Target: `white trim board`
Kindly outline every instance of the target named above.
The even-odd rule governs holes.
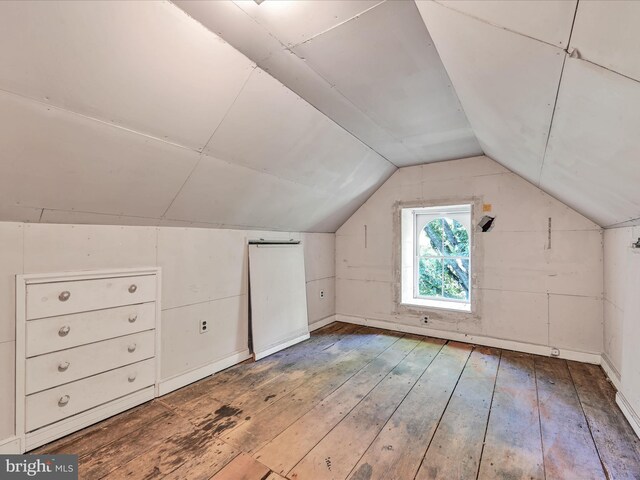
[[[165,380],[161,381],[158,388],[158,396],[162,396],[190,384],[230,367],[250,358],[252,356],[248,349],[231,355],[215,362]]]
[[[272,354],[287,348],[310,338],[309,332],[279,344],[275,346],[254,354],[256,361],[266,357]]]
[[[311,332],[317,330],[326,326],[336,321],[335,315],[331,315],[322,319],[309,324],[309,331]]]
[[[551,351],[553,347],[503,339],[428,328],[420,326],[414,326],[374,319],[336,314],[336,321],[396,331],[421,335],[486,346],[545,356],[551,356]],[[599,354],[575,351],[567,349],[561,349],[559,358],[598,365],[601,363],[601,355]]]
[[[21,445],[21,438],[13,436],[6,439],[0,440],[0,454],[22,454]]]
[[[610,360],[606,354],[601,354],[601,365],[606,375],[618,392],[621,388],[621,378],[618,371]]]
[[[637,436],[640,438],[640,418],[622,393],[619,390],[616,395],[616,403],[619,407],[631,426]]]

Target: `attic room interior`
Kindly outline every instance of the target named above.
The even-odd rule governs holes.
[[[640,2],[587,0],[128,0],[25,0],[0,3],[0,478],[271,480],[382,480],[470,479],[541,480],[640,479]]]

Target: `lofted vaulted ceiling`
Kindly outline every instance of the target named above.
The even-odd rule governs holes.
[[[639,224],[640,219],[640,88],[640,1],[581,1],[573,0],[504,2],[463,0],[430,2],[418,0],[417,4],[479,141],[485,153],[604,227]]]
[[[255,228],[291,231],[335,231],[398,167],[486,154],[605,227],[640,223],[639,162],[640,60],[640,2],[558,0],[546,2],[369,0],[319,1],[177,0],[124,2],[24,1],[0,2],[0,220],[44,222]]]

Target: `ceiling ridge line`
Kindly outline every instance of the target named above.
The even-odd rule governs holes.
[[[343,126],[281,81],[273,75],[266,69],[260,66],[260,63],[270,58],[274,54],[271,54],[261,59],[255,61],[208,27],[200,21],[183,10],[176,4],[172,1],[169,2],[194,21],[252,62],[259,68],[274,79],[325,117],[338,127],[343,130],[367,148],[382,158],[395,168],[401,168],[384,155]],[[345,100],[354,108],[360,112],[381,130],[388,134],[391,138],[402,144],[409,154],[414,153],[408,147],[355,105],[347,98],[326,79],[307,64],[304,60],[291,50],[294,46],[289,47],[280,41],[267,27],[260,23],[234,2],[232,2],[240,11],[267,34],[271,37],[287,51],[296,56],[300,61],[304,62],[306,66],[332,89],[336,91]],[[382,0],[382,1],[348,20],[339,24],[341,25],[374,8],[388,0]],[[332,29],[327,29],[324,33]],[[315,35],[312,38],[319,36]],[[304,42],[295,45],[299,45]]]
[[[388,134],[390,138],[391,138],[403,146],[407,151],[407,153],[412,154],[414,153],[402,140],[398,138],[391,132],[377,122],[366,112],[352,102],[338,87],[334,85],[320,73],[307,64],[304,59],[291,49],[285,47],[291,54],[295,55],[298,59],[306,64],[308,68],[312,71],[333,90],[337,92],[341,97],[355,109],[368,119],[381,130]],[[359,141],[373,151],[389,162],[389,163],[397,168],[401,168],[376,150],[353,133],[333,119],[309,102],[306,102],[319,112]],[[302,97],[285,85],[288,88],[295,94],[302,98]]]
[[[508,32],[512,33],[558,49],[566,52],[566,48],[534,37],[503,26],[499,25],[478,17],[459,10],[449,6],[442,3],[438,0],[432,0],[432,2],[442,7],[459,14],[473,19],[477,21]]]
[[[381,5],[388,0],[381,0],[381,1],[357,14],[323,31],[316,34],[301,42],[294,44],[290,46],[285,45],[286,48],[290,50],[290,49],[304,44],[320,36],[341,26],[356,19],[375,8]]]

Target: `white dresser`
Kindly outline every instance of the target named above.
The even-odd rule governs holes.
[[[29,450],[144,402],[155,397],[159,376],[160,268],[138,269],[53,274],[17,275],[16,336],[16,433],[22,441],[22,451]]]

